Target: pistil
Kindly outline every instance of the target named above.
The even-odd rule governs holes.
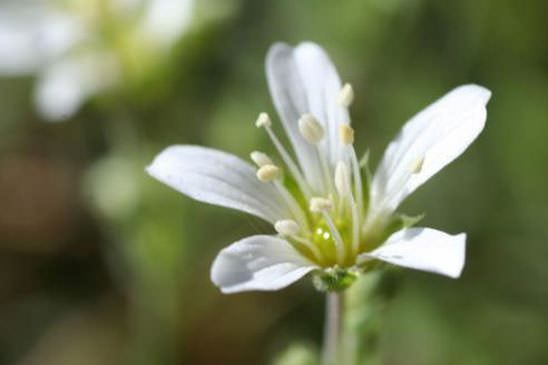
[[[328,199],[317,197],[315,197],[310,200],[310,210],[314,213],[321,213],[333,238],[335,245],[337,261],[341,266],[343,264],[345,253],[345,246],[339,231],[328,213],[328,209],[332,209],[332,202]]]

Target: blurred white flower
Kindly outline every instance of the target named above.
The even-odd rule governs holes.
[[[196,200],[240,210],[269,221],[279,235],[257,235],[245,238],[223,249],[216,258],[211,270],[212,281],[225,293],[253,290],[275,290],[285,287],[311,272],[316,272],[325,285],[323,290],[339,290],[349,282],[347,278],[368,269],[369,260],[378,260],[404,267],[437,273],[455,278],[459,277],[465,261],[465,234],[452,235],[430,228],[410,228],[417,221],[395,213],[399,204],[418,187],[461,154],[475,139],[483,129],[486,119],[486,106],[491,94],[489,90],[477,85],[467,85],[456,88],[409,120],[395,140],[389,144],[382,160],[371,180],[367,172],[362,171],[353,146],[354,134],[350,124],[348,109],[355,96],[350,85],[342,85],[336,70],[325,51],[318,45],[306,42],[293,48],[283,44],[274,44],[267,55],[266,68],[270,92],[296,156],[296,162],[283,146],[272,128],[272,120],[263,112],[255,125],[266,130],[287,168],[285,174],[272,158],[256,151],[250,154],[258,169],[236,157],[220,151],[196,146],[171,146],[159,154],[147,169],[148,173],[160,181]]]
[[[191,20],[193,2],[188,0],[151,0],[141,25],[141,29],[143,36],[148,37],[163,46],[169,46],[177,40],[180,35],[189,27]]]
[[[60,121],[72,116],[89,97],[119,82],[124,71],[119,52],[101,38],[101,22],[106,21],[101,9],[99,0],[84,0],[72,3],[64,3],[59,0],[9,0],[0,5],[0,74],[11,76],[38,75],[38,80],[34,99],[39,112],[47,121]],[[188,28],[192,19],[194,0],[111,0],[106,3],[108,12],[115,19],[130,19],[129,26],[133,36],[141,44],[150,44],[152,49],[150,53],[157,57],[159,53],[166,52]]]
[[[133,162],[121,156],[114,155],[98,161],[87,171],[84,181],[84,190],[93,208],[99,213],[112,220],[118,220],[126,217],[134,211],[138,204],[140,195],[139,178],[136,174],[138,170],[133,168],[134,166]]]
[[[53,121],[66,119],[77,112],[83,102],[89,97],[95,93],[114,84],[118,80],[119,72],[117,60],[111,54],[95,52],[90,52],[71,56],[64,57],[53,63],[42,71],[38,77],[35,93],[35,103],[42,116],[47,120]]]
[[[52,6],[45,1],[29,0],[11,0],[0,5],[0,73],[7,75],[24,75],[36,72],[63,55],[71,47],[84,38],[84,30],[82,25],[73,17]]]

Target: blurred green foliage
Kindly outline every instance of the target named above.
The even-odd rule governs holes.
[[[269,231],[268,225],[242,214],[193,202],[146,176],[143,169],[164,146],[176,143],[200,144],[222,149],[244,157],[253,149],[271,150],[266,136],[254,128],[253,121],[261,110],[275,116],[265,83],[263,59],[271,42],[313,40],[326,47],[344,80],[353,83],[357,98],[352,110],[358,151],[370,148],[374,167],[387,143],[409,117],[453,87],[473,81],[493,90],[486,130],[465,154],[406,201],[403,210],[413,215],[427,212],[422,223],[451,232],[468,232],[467,264],[462,278],[458,281],[412,271],[395,271],[383,288],[392,292],[386,304],[366,303],[353,320],[367,322],[375,336],[364,340],[363,347],[377,350],[371,360],[384,364],[428,365],[445,364],[548,364],[548,204],[548,33],[545,28],[548,3],[541,1],[482,0],[440,1],[429,0],[267,1],[233,0],[222,16],[199,22],[180,39],[168,63],[148,79],[125,90],[113,90],[93,98],[76,116],[61,124],[45,124],[33,110],[31,95],[33,78],[0,78],[0,300],[0,364],[246,364],[314,362],[314,349],[321,341],[323,297],[306,281],[278,293],[254,293],[224,296],[209,282],[209,266],[218,250],[246,234]],[[214,1],[197,1],[203,13],[222,11]],[[358,317],[374,311],[378,320]]]

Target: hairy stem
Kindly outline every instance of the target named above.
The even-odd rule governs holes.
[[[340,356],[340,349],[342,329],[342,325],[344,306],[344,292],[328,292],[326,295],[326,314],[324,332],[323,354],[322,355],[324,365],[333,365],[338,364]]]

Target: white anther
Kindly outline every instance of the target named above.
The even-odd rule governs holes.
[[[336,167],[335,174],[335,185],[337,190],[341,196],[346,196],[351,193],[350,185],[351,187],[350,180],[350,171],[348,165],[342,161],[339,161]]]
[[[345,123],[339,125],[339,134],[341,142],[344,145],[351,145],[354,141],[354,131],[352,127]]]
[[[261,167],[267,165],[273,165],[273,163],[269,156],[259,151],[253,151],[250,155],[251,160],[259,167]]]
[[[276,222],[275,221],[274,227],[277,232],[282,235],[289,236],[294,236],[298,234],[300,230],[300,226],[293,220],[287,219],[285,220],[280,220]]]
[[[268,114],[264,112],[263,112],[261,113],[260,113],[257,120],[255,124],[257,128],[266,127],[270,127],[272,123],[270,118]]]
[[[349,107],[352,103],[354,99],[354,92],[352,87],[350,83],[346,83],[340,91],[339,95],[338,96],[338,104],[344,107]]]
[[[306,141],[312,144],[316,144],[322,139],[324,135],[324,131],[321,125],[313,115],[309,114],[305,114],[301,116],[298,122],[299,131]]]
[[[420,156],[411,164],[410,168],[410,172],[414,174],[419,174],[422,169],[424,161],[424,156]]]
[[[310,207],[309,205],[310,211],[311,211],[315,213],[321,212],[324,210],[333,208],[332,207],[332,202],[331,200],[319,197],[314,197],[310,199]]]
[[[275,180],[278,175],[280,169],[276,166],[271,164],[267,164],[259,168],[256,175],[259,180],[265,182],[270,182],[274,180]]]

